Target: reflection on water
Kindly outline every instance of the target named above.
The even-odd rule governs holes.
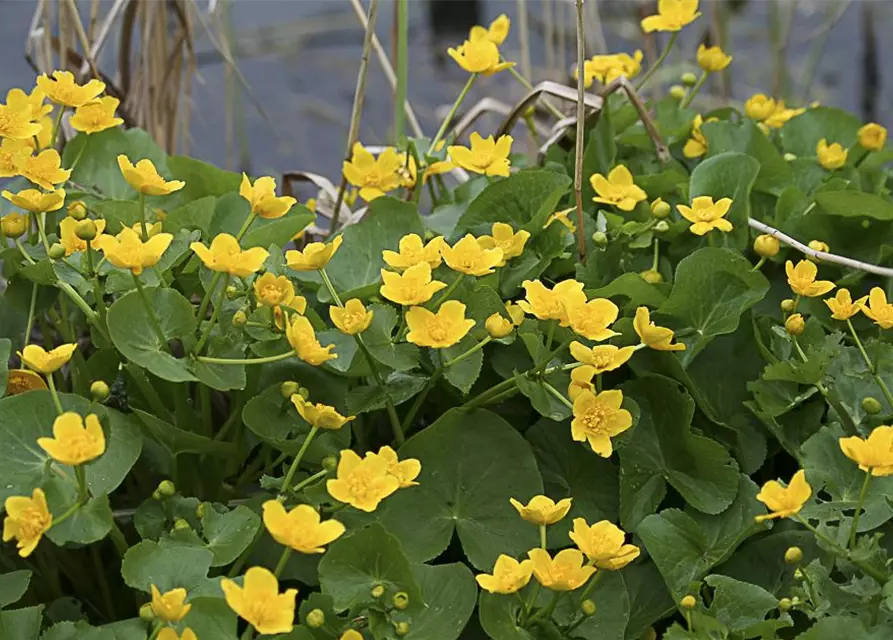
[[[235,109],[237,130],[229,155],[223,133],[227,124],[224,68],[214,47],[198,30],[199,80],[194,86],[190,152],[221,166],[230,163],[257,173],[301,169],[336,176],[343,150],[363,36],[348,0],[237,0],[228,7],[240,68],[269,115],[269,124],[243,95],[241,108]],[[891,44],[879,36],[889,28],[891,10],[887,3],[837,1],[805,2],[752,0],[721,3],[728,18],[725,36],[735,57],[731,70],[731,101],[739,101],[756,91],[770,93],[775,86],[797,104],[806,98],[838,105],[890,125],[886,67],[877,62],[889,58]],[[452,101],[467,77],[444,53],[447,46],[459,43],[471,23],[487,23],[504,11],[514,20],[513,31],[503,48],[508,59],[520,59],[516,1],[508,0],[411,0],[410,9],[409,97],[426,133],[436,130],[443,105]],[[573,56],[573,4],[564,0],[528,0],[531,60],[535,79],[564,79]],[[32,84],[34,75],[22,57],[24,34],[36,4],[31,1],[0,0],[0,43],[4,65],[0,75],[0,90]],[[605,42],[609,51],[644,49],[649,54],[637,25],[638,4],[625,0],[588,1],[601,16],[601,30],[590,30],[589,45]],[[388,144],[392,113],[390,87],[373,57],[370,69],[360,139],[367,144]],[[684,31],[663,79],[669,84],[690,67],[698,43],[715,35],[720,25],[711,18],[711,4],[702,0],[705,16]],[[524,90],[506,74],[480,80],[467,103],[489,95],[511,104]],[[381,0],[377,33],[390,54],[394,11],[394,0]],[[721,101],[722,85],[712,84],[700,104],[706,108]],[[99,65],[109,71],[114,70],[114,52],[109,50]],[[497,126],[495,121],[479,123],[482,131]]]

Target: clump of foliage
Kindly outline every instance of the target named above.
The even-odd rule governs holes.
[[[704,75],[650,105],[655,122],[642,123],[633,104],[614,95],[581,126],[582,197],[571,188],[577,156],[570,136],[553,144],[538,164],[512,152],[510,135],[442,143],[448,122],[433,139],[408,139],[375,155],[357,142],[343,174],[356,191],[300,205],[268,176],[252,180],[187,157],[165,156],[142,130],[123,130],[100,80],[79,84],[66,72],[40,77],[30,95],[14,89],[0,108],[0,165],[9,182],[2,196],[17,208],[3,216],[2,375],[7,381],[0,405],[0,492],[5,509],[0,587],[0,637],[17,639],[222,640],[264,635],[299,640],[647,638],[888,638],[893,632],[888,540],[893,467],[893,351],[893,307],[886,295],[893,218],[884,130],[834,108],[792,108],[760,94],[744,106],[699,114],[690,106],[705,78],[732,62],[722,50],[702,46],[696,55]],[[510,29],[504,16],[449,53],[471,75],[453,113],[476,78],[511,68],[498,52]],[[638,76],[642,55],[615,54],[586,60],[582,84]],[[697,18],[697,2],[665,2],[642,28],[674,33]],[[332,232],[315,227],[316,213],[343,199],[349,212]],[[65,117],[77,133],[59,154],[53,147]]]

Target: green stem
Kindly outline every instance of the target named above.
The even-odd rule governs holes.
[[[670,52],[678,36],[678,32],[672,32],[666,47],[652,66],[648,70],[644,76],[640,79],[636,86],[637,90],[641,91],[644,86],[666,59]]]
[[[492,340],[492,336],[488,335],[482,340],[460,355],[444,363],[443,367],[448,368],[460,362],[474,353],[480,350]]]
[[[117,523],[113,520],[109,535],[118,554],[123,559],[130,547],[123,533],[120,529]]]
[[[700,90],[708,77],[708,71],[703,71],[698,79],[696,83],[686,95],[683,100],[680,106],[681,108],[685,108],[689,106],[694,98]]]
[[[442,303],[449,299],[452,294],[464,278],[465,274],[460,272],[450,285],[445,289],[435,302],[431,303],[430,308],[436,312]]]
[[[280,501],[284,501],[287,496],[286,492],[291,484],[294,476],[297,471],[301,460],[309,447],[309,446],[319,429],[317,426],[313,426],[301,446],[283,480],[278,498]]]
[[[841,557],[852,563],[858,567],[867,575],[873,578],[882,585],[886,583],[889,577],[888,574],[884,573],[860,560],[852,558],[848,550],[841,546],[838,542],[819,531],[800,515],[796,514],[793,518],[797,521],[830,547]]]
[[[58,518],[54,518],[51,527],[55,527],[63,522],[73,515],[81,507],[83,503],[79,500],[71,506]]]
[[[837,413],[840,418],[846,423],[845,428],[848,433],[854,434],[858,431],[852,417],[847,411],[837,398],[832,396],[829,390],[821,381],[817,381],[814,385],[821,394],[825,400]],[[792,341],[799,356],[804,362],[808,362],[808,357],[800,346],[796,337],[792,336]],[[799,300],[799,295],[795,300],[795,307]]]
[[[597,571],[591,579],[580,596],[580,600],[584,599],[588,596],[598,583],[600,579],[604,572],[602,571]]]
[[[32,287],[32,292],[24,337],[24,344],[26,345],[30,343],[30,338],[34,322],[36,305],[38,290],[38,286],[35,282]]]
[[[849,317],[846,321],[850,332],[868,368],[886,399],[891,410],[893,410],[893,395],[883,380],[880,376],[876,366],[868,355],[859,337],[854,328]]]
[[[275,568],[274,573],[275,577],[278,579],[281,575],[285,568],[287,564],[292,551],[291,547],[285,547]]]
[[[408,84],[408,32],[409,28],[408,5],[408,0],[396,0],[396,22],[397,42],[396,71],[397,81],[394,96],[394,144],[398,144],[400,139],[404,132],[405,113],[404,106],[406,100]]]
[[[61,124],[63,116],[65,109],[61,104],[58,108],[59,109],[55,119],[52,132],[51,140],[49,148],[55,148],[59,132],[61,128]]]
[[[543,550],[547,550],[547,526],[543,524],[544,525],[539,525],[540,545]]]
[[[762,257],[758,260],[758,261],[751,269],[752,272],[759,271],[766,262],[768,258]]]
[[[526,624],[529,624],[542,619],[548,619],[551,615],[556,607],[559,600],[565,592],[555,592],[552,599],[547,606],[541,609],[528,620]]]
[[[54,380],[52,373],[46,375],[46,379],[48,387],[56,409],[58,414],[61,415],[64,413],[60,400],[59,396],[57,392]]]
[[[139,194],[139,209],[141,229],[142,239],[143,242],[147,242],[149,238],[148,228],[146,219],[145,202],[145,194],[141,191]]]
[[[514,66],[508,68],[509,73],[523,86],[529,91],[533,89],[532,83],[525,78]],[[549,101],[544,99],[540,101],[552,115],[558,119],[562,119],[566,116]],[[505,60],[501,58],[500,62],[504,62]]]
[[[223,272],[215,272],[199,306],[197,314],[199,322],[204,318],[207,312],[207,308],[211,300],[214,291],[220,279],[223,275]]]
[[[156,316],[153,308],[146,294],[139,277],[136,273],[131,272],[138,294],[145,308],[151,324],[156,335],[160,342],[161,348],[167,348],[167,340]]]
[[[548,328],[546,341],[545,348],[547,352],[551,350],[552,344],[554,337],[555,329],[558,323],[559,322],[555,320],[551,320]]]
[[[39,236],[48,254],[50,250],[50,246],[46,232],[46,212],[35,214],[37,223]]]
[[[303,480],[288,490],[291,493],[296,493],[310,484],[321,478],[325,477],[329,472],[325,469],[324,469],[314,474]]]
[[[89,498],[89,491],[87,486],[85,470],[82,464],[75,467],[76,480],[77,478],[79,502],[85,503]]]
[[[550,384],[543,380],[542,383],[545,389],[551,394],[555,397],[571,410],[573,409],[573,404],[562,394]]]
[[[98,270],[94,265],[94,261],[93,248],[88,241],[86,251],[87,255],[88,267],[93,283],[94,301],[99,319],[103,326],[107,326],[106,315],[106,308],[104,303],[102,289],[98,274]]]
[[[443,370],[443,366],[438,366],[426,383],[423,389],[417,396],[404,418],[402,425],[402,433],[408,432],[412,422],[424,403],[429,393],[441,375]]]
[[[15,239],[14,242],[16,246],[19,250],[28,264],[32,265],[36,263],[27,252],[22,244],[20,239]]]
[[[237,241],[242,239],[242,238],[249,229],[256,218],[258,214],[252,212],[246,219],[236,236]]]
[[[212,330],[217,321],[220,312],[224,304],[226,291],[229,281],[229,275],[227,274],[224,279],[223,285],[220,289],[217,301],[214,306],[211,317],[192,353],[199,354],[209,338]]]
[[[435,148],[444,135],[449,125],[453,119],[458,109],[467,95],[475,81],[478,75],[477,73],[471,73],[468,80],[456,99],[443,121],[438,131],[432,140],[426,153],[429,157],[435,150]]]
[[[855,548],[859,522],[872,477],[871,470],[865,471],[865,476],[859,496],[857,507],[852,522],[849,538],[849,549],[853,549]]]
[[[265,364],[284,360],[295,356],[295,351],[290,351],[285,353],[259,358],[247,358],[243,359],[225,358],[219,358],[204,356],[195,356],[196,361],[217,365],[246,365]]]
[[[658,271],[660,254],[659,247],[659,242],[657,238],[654,239],[653,254],[652,267],[652,271]]]
[[[539,582],[535,582],[530,594],[529,598],[525,604],[521,619],[521,624],[524,624],[531,613],[536,603],[537,598],[542,587]]]

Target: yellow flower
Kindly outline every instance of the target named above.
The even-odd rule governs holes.
[[[583,390],[573,402],[573,419],[571,425],[572,439],[580,442],[587,441],[593,451],[602,457],[609,458],[613,451],[611,439],[630,428],[632,424],[632,416],[629,411],[621,408],[623,400],[622,392],[618,390],[608,390],[597,394]]]
[[[640,550],[637,546],[630,544],[625,544],[625,534],[620,528],[607,520],[603,520],[590,526],[584,518],[574,518],[573,523],[573,531],[569,533],[570,538],[597,568],[615,571],[622,568],[637,558],[640,554]]]
[[[307,244],[303,250],[290,250],[285,253],[286,264],[289,268],[298,271],[311,271],[325,268],[343,242],[343,238],[339,235],[334,238],[328,243],[315,242]]]
[[[12,212],[4,216],[0,217],[0,230],[3,236],[15,239],[21,236],[27,231],[29,219],[28,216],[16,212]]]
[[[411,458],[400,461],[397,454],[390,446],[384,446],[379,449],[378,453],[367,452],[365,457],[376,456],[384,460],[387,464],[387,473],[397,479],[399,483],[399,488],[408,488],[420,484],[414,481],[421,472],[421,464],[419,460]]]
[[[582,365],[572,369],[570,375],[571,380],[568,386],[568,397],[572,403],[583,391],[595,392],[595,388],[592,381],[597,372],[595,367],[590,365]]]
[[[158,633],[156,640],[198,640],[198,638],[191,628],[187,627],[183,630],[182,635],[179,635],[173,627],[163,627]]]
[[[455,271],[474,276],[481,276],[490,274],[494,272],[494,267],[504,264],[503,252],[501,248],[484,249],[473,235],[467,234],[452,247],[445,243],[441,252],[444,260],[449,267]]]
[[[7,138],[3,138],[0,142],[0,178],[7,178],[19,175],[19,171],[26,158],[31,154],[31,147],[24,141]]]
[[[525,290],[525,300],[519,301],[518,305],[523,309],[525,313],[533,315],[541,320],[559,320],[560,326],[569,326],[568,310],[586,303],[586,295],[583,291],[583,284],[575,280],[565,280],[555,285],[551,290],[547,288],[539,280],[523,281],[522,286]]]
[[[70,343],[68,344],[63,344],[47,352],[43,347],[33,344],[26,345],[19,354],[23,363],[31,369],[45,375],[51,374],[57,371],[69,361],[77,347],[77,343]]]
[[[110,263],[119,268],[130,269],[133,274],[138,275],[145,269],[156,265],[173,240],[172,234],[166,233],[159,233],[145,242],[140,239],[140,235],[129,227],[125,227],[116,236],[102,235],[99,246]]]
[[[596,341],[603,341],[619,334],[608,327],[616,321],[619,314],[619,308],[608,299],[598,298],[589,301],[584,304],[575,304],[567,309],[569,322],[574,332],[588,339]]]
[[[724,232],[729,232],[733,230],[733,224],[725,218],[733,202],[731,198],[722,198],[715,202],[711,196],[698,196],[693,199],[691,207],[681,204],[677,205],[677,209],[684,218],[693,224],[688,229],[695,235],[702,236],[715,229]]]
[[[760,121],[765,120],[775,113],[776,107],[776,100],[763,94],[755,94],[745,102],[745,114],[750,118]]]
[[[492,135],[484,139],[476,132],[472,132],[470,136],[470,148],[457,145],[448,146],[448,153],[452,163],[469,171],[490,176],[509,176],[509,159],[513,138],[509,135],[501,135],[497,141]]]
[[[816,278],[818,270],[817,266],[812,262],[807,260],[801,260],[795,267],[789,259],[785,265],[788,282],[792,290],[795,294],[807,297],[813,297],[822,296],[836,287],[832,281],[817,281]]]
[[[714,73],[725,69],[731,62],[733,58],[727,54],[718,46],[707,47],[702,43],[697,50],[696,59],[699,66],[705,71]]]
[[[329,311],[330,318],[335,326],[342,332],[348,335],[356,335],[366,330],[370,325],[374,315],[372,311],[367,310],[359,299],[353,298],[344,303],[344,307],[330,306]]]
[[[3,535],[3,542],[7,542],[13,539],[17,539],[17,546],[19,555],[24,558],[29,556],[34,550],[42,537],[51,527],[53,519],[52,515],[49,511],[43,489],[37,488],[32,491],[32,497],[18,496],[11,496],[6,499],[5,504],[6,516],[4,520]]]
[[[399,270],[404,270],[423,262],[428,263],[432,270],[436,268],[443,262],[441,252],[446,243],[442,236],[438,236],[430,240],[426,245],[415,232],[402,237],[399,242],[399,252],[388,250],[382,252],[383,260],[392,268]]]
[[[61,169],[61,157],[55,149],[48,149],[37,154],[21,158],[18,170],[19,174],[46,190],[52,191],[56,185],[68,180],[72,170]]]
[[[828,170],[835,170],[844,166],[847,162],[848,152],[843,146],[836,142],[829,145],[824,137],[817,143],[816,152],[819,164],[824,168]]]
[[[122,118],[116,117],[115,112],[121,102],[116,98],[107,96],[78,107],[69,120],[70,125],[77,131],[89,134],[97,133],[120,125],[124,122]]]
[[[134,166],[125,154],[121,154],[116,157],[119,168],[126,182],[137,192],[151,196],[157,196],[166,195],[179,190],[185,186],[185,182],[177,180],[166,181],[159,174],[153,162],[148,159],[139,160]]]
[[[769,519],[789,517],[798,513],[811,496],[811,488],[806,479],[805,472],[801,469],[795,473],[787,487],[783,487],[780,483],[774,480],[765,483],[756,498],[770,509],[770,514],[756,516],[755,521],[762,522]]]
[[[98,417],[94,414],[89,414],[85,421],[79,414],[72,412],[65,412],[56,418],[53,425],[53,438],[43,437],[37,439],[37,444],[55,461],[68,466],[75,466],[89,462],[99,457],[106,451],[106,439]]]
[[[557,502],[544,495],[537,495],[530,499],[527,505],[511,497],[510,502],[524,520],[533,524],[543,526],[557,523],[566,516],[572,505],[572,498],[561,499]]]
[[[403,185],[403,180],[400,172],[406,162],[405,157],[401,158],[394,148],[388,147],[380,153],[377,159],[360,142],[356,142],[353,147],[351,160],[343,163],[343,175],[353,185],[359,188],[359,196],[369,202]]]
[[[509,335],[512,331],[514,327],[513,323],[501,313],[497,312],[490,315],[485,321],[485,328],[489,336],[495,339],[503,338]]]
[[[45,73],[38,76],[36,80],[37,87],[42,90],[51,101],[63,106],[75,108],[92,101],[105,90],[105,84],[98,80],[92,79],[83,85],[79,85],[74,81],[74,76],[71,72],[55,70],[52,74],[52,80]]]
[[[179,622],[188,614],[192,607],[192,604],[186,604],[187,592],[185,588],[176,588],[162,594],[158,588],[153,584],[150,585],[152,595],[151,606],[152,610],[156,617],[168,623],[174,624]]]
[[[559,552],[553,559],[545,549],[537,548],[529,551],[528,556],[533,563],[533,573],[540,584],[554,591],[572,591],[584,585],[596,571],[595,567],[584,565],[585,558],[582,552],[576,549],[566,549]]]
[[[489,24],[489,28],[485,28],[481,26],[473,26],[470,33],[470,39],[486,38],[498,46],[504,42],[508,35],[511,22],[507,15],[502,14]]]
[[[573,234],[576,230],[576,225],[568,217],[571,212],[575,211],[574,206],[551,214],[543,226],[544,229],[548,228],[552,223],[557,222],[567,228]]]
[[[866,439],[856,436],[839,439],[839,446],[844,454],[859,465],[860,470],[870,472],[872,476],[886,476],[893,475],[893,426],[882,425],[873,429]]]
[[[291,395],[291,400],[301,417],[313,427],[328,430],[337,430],[344,426],[347,422],[354,420],[356,416],[342,416],[334,407],[319,403],[315,404],[311,403],[298,394]]]
[[[486,235],[478,237],[477,241],[483,249],[490,249],[497,248],[503,250],[503,259],[501,263],[495,266],[504,266],[507,261],[522,254],[527,241],[530,237],[530,233],[525,230],[520,230],[516,233],[510,224],[497,222],[492,225],[491,229],[492,235]]]
[[[634,183],[632,175],[625,165],[618,165],[612,169],[606,178],[600,174],[595,174],[590,177],[590,182],[597,195],[592,198],[594,202],[613,205],[623,211],[632,211],[638,202],[647,199],[647,193]]]
[[[878,287],[875,287],[870,290],[867,306],[863,306],[862,312],[879,326],[883,329],[888,329],[893,328],[893,304],[889,304],[884,290]]]
[[[584,83],[587,88],[592,85],[593,80],[598,80],[600,84],[606,85],[620,77],[632,78],[640,74],[643,55],[642,50],[636,50],[632,57],[624,52],[613,54],[595,55],[584,62]],[[574,79],[578,78],[578,70],[574,69]]]
[[[408,268],[401,274],[381,269],[381,275],[383,283],[380,289],[380,294],[389,301],[405,306],[409,306],[422,304],[430,300],[433,294],[447,286],[444,282],[432,280],[431,267],[427,262],[421,262]]]
[[[521,325],[525,317],[524,309],[518,304],[513,303],[509,301],[505,301],[505,307],[506,311],[511,319],[513,325],[516,327]]]
[[[635,351],[635,347],[630,346],[621,348],[611,345],[600,345],[589,348],[579,342],[575,341],[570,344],[570,354],[574,359],[583,364],[592,367],[595,375],[618,369],[629,360]]]
[[[310,505],[300,504],[287,512],[280,501],[274,499],[263,502],[263,520],[267,530],[276,542],[300,553],[309,554],[324,554],[324,547],[344,534],[345,526],[337,520],[332,519],[322,522],[318,511]]]
[[[25,189],[16,193],[12,193],[6,190],[2,191],[3,197],[15,205],[33,213],[42,213],[55,211],[61,209],[64,204],[65,194],[65,189],[59,189],[52,191],[44,192],[34,189]]]
[[[701,115],[697,114],[693,120],[689,138],[686,143],[683,149],[683,155],[687,158],[693,159],[703,156],[708,150],[708,141],[700,129],[704,121]],[[717,120],[716,118],[709,118],[706,122],[713,122]]]
[[[314,366],[319,366],[332,359],[337,358],[337,354],[331,353],[335,345],[322,346],[315,336],[315,332],[309,320],[302,315],[295,315],[290,318],[285,330],[287,341],[295,350],[298,357],[305,362]]]
[[[39,134],[41,130],[41,125],[32,121],[30,110],[20,105],[14,105],[10,104],[4,105],[0,104],[0,137],[18,140],[27,140]]]
[[[658,14],[647,17],[641,20],[641,27],[647,33],[655,31],[666,31],[675,32],[680,31],[683,27],[697,19],[702,14],[698,10],[698,0],[658,0]]]
[[[870,151],[880,151],[884,148],[887,136],[887,131],[885,127],[875,123],[869,123],[862,126],[857,133],[858,142],[864,148]]]
[[[276,187],[275,179],[271,177],[263,177],[256,179],[253,186],[247,175],[243,173],[239,191],[240,196],[249,202],[251,209],[251,213],[255,214],[264,219],[275,219],[284,216],[297,202],[295,198],[288,196],[277,197],[275,193]]]
[[[818,240],[810,240],[807,246],[814,251],[827,253],[830,252],[830,248],[828,244],[822,241]],[[812,259],[817,259],[816,257]]]
[[[243,278],[247,277],[259,270],[269,255],[268,251],[259,247],[242,250],[237,239],[233,236],[225,233],[221,233],[214,237],[209,248],[200,242],[191,242],[190,247],[201,260],[206,267],[213,271],[220,272]]]
[[[269,634],[290,633],[293,629],[297,590],[293,588],[287,590],[280,594],[278,581],[272,572],[262,567],[251,567],[245,574],[242,587],[232,580],[224,578],[220,584],[229,607],[238,615],[249,623],[258,633]]]
[[[293,283],[285,276],[276,276],[268,272],[263,274],[254,281],[253,288],[256,301],[261,305],[273,308],[281,305],[295,309],[298,313],[303,314],[306,309],[306,298],[296,295]]]
[[[336,473],[336,478],[327,480],[326,486],[328,492],[334,499],[368,513],[373,512],[383,499],[394,493],[400,486],[400,479],[388,473],[388,461],[379,455],[362,458],[352,450],[343,450],[341,454]]]
[[[364,640],[362,633],[354,629],[347,629],[339,638],[338,640]]]
[[[799,108],[795,109],[786,107],[784,101],[781,100],[776,103],[775,110],[764,122],[768,127],[775,128],[780,128],[787,122],[794,117],[799,115],[805,112],[805,108]]]
[[[641,306],[637,308],[633,324],[634,328],[642,343],[652,349],[663,351],[682,351],[686,349],[686,345],[679,343],[672,343],[674,332],[668,328],[657,326],[650,318],[650,313],[647,307]]]
[[[8,372],[8,377],[5,396],[17,395],[32,390],[47,390],[48,386],[42,377],[32,371],[25,369],[10,369]]]
[[[60,221],[60,242],[65,249],[65,255],[68,256],[76,252],[87,250],[88,242],[79,238],[74,232],[79,222],[73,218],[67,216]],[[102,219],[93,220],[96,230],[96,237],[89,244],[95,250],[99,250],[100,246],[100,237],[105,229],[106,221]]]
[[[526,586],[532,577],[533,569],[533,561],[528,559],[520,562],[506,554],[501,554],[496,561],[492,574],[480,574],[475,577],[481,588],[491,593],[506,595],[515,593]]]
[[[448,300],[441,305],[436,314],[423,307],[412,307],[406,313],[405,318],[409,330],[406,336],[407,341],[422,347],[445,348],[452,346],[460,341],[470,330],[475,324],[474,320],[465,318],[465,304],[455,300]]]
[[[35,86],[32,90],[30,94],[26,94],[22,89],[14,88],[9,90],[6,97],[8,105],[16,109],[21,109],[27,112],[31,121],[39,121],[53,111],[52,105],[45,104],[46,94],[39,87]]]
[[[146,225],[146,234],[148,238],[152,238],[162,232],[163,228],[163,222],[148,223]],[[141,239],[143,236],[143,228],[141,222],[137,222],[130,226],[139,236]]]
[[[853,302],[849,290],[845,288],[837,289],[836,297],[823,300],[832,313],[831,318],[838,320],[845,321],[864,310],[865,304],[869,296],[864,296]]]
[[[448,48],[447,54],[464,70],[470,73],[481,73],[488,76],[512,67],[515,63],[507,62],[500,62],[500,55],[498,47],[489,39],[484,36],[464,41],[458,48]]]

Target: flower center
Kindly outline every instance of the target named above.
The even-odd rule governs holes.
[[[275,285],[267,285],[263,287],[262,286],[261,295],[262,300],[267,304],[272,306],[280,304],[284,300],[285,292]]]
[[[428,335],[434,340],[439,342],[445,340],[448,332],[447,328],[439,318],[434,318],[431,322],[428,328]]]
[[[595,435],[603,435],[607,433],[606,424],[612,413],[610,409],[600,404],[596,404],[587,411],[581,418],[582,423],[585,430]]]

